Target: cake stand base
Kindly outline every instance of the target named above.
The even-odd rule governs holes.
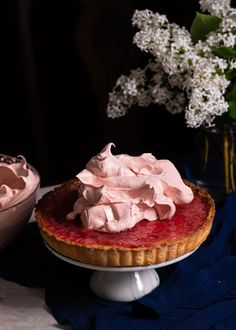
[[[95,270],[90,279],[90,286],[93,292],[98,296],[105,299],[120,302],[128,302],[136,300],[146,295],[151,292],[160,285],[160,280],[158,274],[155,269],[175,263],[191,255],[195,250],[179,257],[162,263],[152,265],[132,267],[104,267],[82,263],[58,253],[45,243],[46,247],[56,256],[64,261],[80,267],[91,269]]]
[[[90,281],[90,285],[92,290],[97,296],[110,300],[123,302],[127,302],[139,299],[140,298],[149,293],[159,286],[160,282],[159,277],[157,273],[154,269],[146,269],[148,270],[134,271],[119,272],[109,271],[95,271],[92,276]]]

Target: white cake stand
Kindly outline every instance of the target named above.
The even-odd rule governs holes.
[[[109,300],[123,302],[127,302],[136,300],[146,295],[151,292],[160,285],[160,279],[155,269],[157,268],[164,267],[182,260],[192,254],[195,250],[179,257],[162,263],[145,266],[129,267],[102,267],[94,265],[82,263],[60,254],[54,250],[45,243],[46,247],[56,256],[64,261],[80,267],[95,270],[92,275],[90,281],[90,286],[93,292],[98,296]]]

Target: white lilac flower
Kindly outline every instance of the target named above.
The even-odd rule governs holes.
[[[129,76],[122,75],[117,81],[115,86],[113,90],[109,95],[109,101],[108,105],[107,110],[108,117],[115,118],[122,116],[124,116],[129,108],[136,104],[142,106],[146,106],[151,103],[151,99],[148,91],[144,88],[146,81],[145,75],[146,69],[142,70],[139,68],[135,70],[132,70]]]
[[[213,15],[221,17],[225,16],[229,13],[230,9],[230,0],[199,0],[200,7],[202,11],[206,11]]]
[[[212,123],[216,116],[220,116],[224,113],[228,111],[228,105],[221,93],[217,88],[211,88],[207,89],[201,88],[196,88],[192,90],[191,98],[189,98],[189,102],[187,107],[185,111],[185,118],[188,126],[194,128],[200,127],[202,125],[208,126],[212,126]]]
[[[146,24],[143,24],[142,20],[143,18],[142,11],[135,11],[135,20],[133,20],[134,24],[135,24],[142,29],[134,35],[134,42],[141,50],[149,52],[156,57],[157,57],[162,64],[164,71],[169,74],[173,74],[177,71],[185,71],[188,64],[187,54],[191,58],[194,51],[193,46],[189,32],[185,28],[181,28],[175,24],[169,24],[166,18],[161,21],[162,15],[157,14],[153,15],[151,20],[149,13],[149,18]],[[138,22],[140,16],[142,24]],[[154,23],[157,19],[158,24]],[[185,61],[182,61],[184,57]]]
[[[160,64],[157,62],[150,62],[142,71],[140,68],[133,70],[129,76],[122,75],[118,80],[113,90],[109,95],[109,100],[107,110],[108,117],[113,118],[124,116],[129,108],[136,104],[144,107],[152,103],[158,104],[159,105],[168,104],[168,111],[175,113],[183,111],[184,107],[183,106],[185,99],[182,93],[177,93],[173,91],[168,83],[166,73],[161,68]],[[145,78],[147,71],[152,77],[148,82]],[[175,104],[174,99],[177,103],[179,104]]]
[[[236,43],[236,10],[230,8],[230,1],[224,0],[200,0],[201,9],[211,14],[221,17],[221,21],[217,30],[209,33],[204,41],[200,40],[193,45],[189,32],[183,27],[169,23],[165,15],[160,15],[149,10],[135,11],[132,22],[139,30],[135,35],[133,42],[143,51],[148,52],[155,58],[143,69],[135,69],[127,76],[121,76],[110,94],[107,109],[108,117],[115,118],[125,115],[128,109],[135,105],[146,106],[152,103],[165,106],[168,111],[174,114],[184,111],[187,126],[196,128],[202,125],[212,126],[216,116],[220,116],[228,111],[228,104],[224,97],[230,82],[225,75],[226,70],[236,70],[236,62],[235,58],[223,59],[215,55],[215,47],[234,47]]]
[[[194,68],[193,74],[190,80],[190,87],[193,87],[207,85],[207,86],[211,85],[215,85],[219,87],[222,91],[224,93],[229,83],[224,74],[224,70],[228,67],[228,64],[226,60],[217,57],[211,58],[205,59],[207,58],[200,58],[199,56],[199,59],[196,63],[195,67]]]
[[[170,97],[166,103],[166,108],[170,113],[175,114],[180,113],[184,111],[185,104],[186,102],[186,98],[184,93],[179,91],[174,93],[173,94],[171,99]]]
[[[236,69],[236,60],[234,59],[232,59],[229,64],[229,69],[231,70]]]
[[[151,10],[145,9],[147,10],[136,10],[132,18],[132,24],[136,26],[140,29],[142,29],[147,28],[152,26],[154,27],[158,26],[159,27],[164,26],[168,21],[166,15],[160,15],[159,13],[155,13],[155,15]]]
[[[221,46],[230,47],[234,47],[234,46],[236,42],[236,16],[228,16],[223,18],[220,24],[218,29],[215,31],[210,32],[207,36],[207,38],[204,42],[200,40],[195,46],[199,51],[205,53],[205,57],[211,56],[210,54],[214,48],[221,47]]]

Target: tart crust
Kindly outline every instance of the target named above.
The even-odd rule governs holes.
[[[127,247],[112,245],[92,245],[77,243],[67,239],[63,239],[57,235],[45,225],[47,218],[56,217],[59,222],[65,221],[65,204],[68,208],[67,213],[72,209],[74,203],[77,198],[77,193],[79,186],[79,181],[75,179],[65,183],[43,196],[36,206],[35,213],[35,217],[43,239],[47,245],[58,253],[77,261],[88,264],[107,267],[132,266],[141,266],[161,263],[170,260],[174,259],[192,251],[199,247],[206,239],[210,232],[215,212],[215,205],[213,200],[209,194],[202,188],[195,185],[185,180],[185,182],[192,190],[195,196],[197,195],[205,202],[207,209],[207,215],[204,222],[194,233],[183,235],[175,239],[170,239],[163,242],[158,242],[149,247]]]

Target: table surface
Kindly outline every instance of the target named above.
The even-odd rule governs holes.
[[[23,330],[44,330],[67,329],[72,329],[68,326],[63,326],[59,325],[50,312],[44,300],[44,289],[40,288],[29,288],[0,278],[0,329],[9,330],[16,330],[16,324],[18,329]],[[37,197],[38,199],[44,194],[54,188],[54,185],[49,187],[45,187],[40,189]],[[29,221],[34,221],[33,213]]]

